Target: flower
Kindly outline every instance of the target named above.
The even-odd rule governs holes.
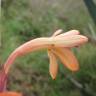
[[[1,94],[0,92],[0,96],[22,96],[22,94],[15,92],[2,92]]]
[[[46,48],[48,52],[49,60],[50,58],[50,63],[49,70],[52,78],[55,79],[57,74],[58,70],[57,58],[59,58],[62,62],[64,65],[65,66],[72,71],[77,71],[79,69],[79,65],[77,60],[72,51],[71,50],[72,47],[80,46],[81,45],[88,41],[88,38],[82,35],[81,36],[78,30],[72,30],[65,33],[62,33],[61,35],[62,30],[60,29],[56,31],[53,35],[54,36],[48,37],[43,37],[34,39],[27,42],[20,46],[21,47],[16,48],[16,50],[12,52],[12,53],[8,58],[3,67],[3,75],[1,75],[2,78],[0,78],[0,82],[1,83],[0,86],[0,91],[3,91],[4,89],[5,84],[6,86],[6,78],[10,68],[16,58],[18,57],[26,54],[37,50]],[[2,79],[3,79],[3,83],[1,81],[2,81]]]

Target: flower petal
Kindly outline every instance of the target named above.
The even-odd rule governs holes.
[[[21,93],[13,92],[2,92],[1,94],[0,92],[0,96],[22,96],[22,94]]]
[[[81,33],[77,30],[70,30],[70,31],[63,33],[57,36],[60,37],[68,36],[73,35],[77,35]]]
[[[52,78],[53,79],[55,79],[58,71],[58,66],[57,62],[56,57],[54,54],[54,53],[51,52],[51,48],[49,51],[48,49],[48,55],[50,60],[49,71]]]
[[[76,58],[70,49],[66,48],[54,48],[54,52],[59,58],[66,67],[72,71],[77,71],[79,69],[79,65],[77,59]]]
[[[82,35],[71,35],[73,36],[68,36],[60,37],[56,36],[56,37],[50,39],[50,43],[52,43],[57,47],[73,47],[77,46],[81,44],[83,44],[88,41],[88,38]],[[51,41],[51,39],[52,39],[52,40]]]
[[[60,32],[61,34],[63,30],[61,29],[57,30],[52,36],[56,36],[60,34]]]

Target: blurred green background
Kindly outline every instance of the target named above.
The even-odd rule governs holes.
[[[43,36],[50,36],[58,29],[63,29],[64,31],[65,32],[74,29],[80,30],[81,33],[89,37],[89,42],[85,45],[79,48],[74,48],[73,50],[78,59],[78,60],[80,64],[80,69],[78,72],[74,73],[71,72],[67,69],[59,62],[59,72],[57,77],[56,80],[52,80],[49,74],[49,60],[46,53],[46,50],[42,50],[37,52],[35,52],[28,54],[27,55],[17,59],[11,69],[10,72],[7,89],[12,91],[16,91],[21,92],[26,96],[96,96],[96,21],[96,0],[87,0],[87,4],[85,0],[1,0],[2,5],[1,8],[2,12],[1,16],[2,18],[0,24],[1,35],[0,41],[1,39],[0,50],[0,60],[1,66],[5,62],[11,52],[16,48],[25,42],[32,39]]]

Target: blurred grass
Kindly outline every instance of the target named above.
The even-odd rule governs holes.
[[[53,0],[52,1],[48,0],[45,2],[44,0],[38,1],[40,0],[22,0],[24,1],[18,0],[6,0],[8,1],[4,0],[2,2],[2,31],[3,29],[2,36],[2,44],[0,50],[1,58],[1,64],[3,64],[11,52],[20,45],[25,42],[31,39],[42,36],[50,36],[56,29],[61,28],[65,30],[63,31],[67,31],[71,29],[76,29],[80,30],[81,33],[87,35],[91,35],[88,24],[91,24],[94,30],[96,29],[82,1],[83,0],[69,0],[66,2],[62,0],[57,1]],[[81,84],[87,84],[95,93],[96,91],[96,86],[95,88],[96,82],[96,46],[89,43],[79,48],[77,48],[73,50],[77,57],[79,61],[80,65],[80,69],[77,73],[73,74],[70,71],[63,67],[63,65],[59,62],[60,64],[59,73],[56,80],[52,80],[49,74],[48,65],[49,67],[49,61],[45,50],[42,50],[37,52],[31,53],[27,55],[17,59],[11,69],[11,70],[8,83],[8,89],[11,90],[19,91],[23,92],[26,96],[82,96],[81,91],[78,89],[69,81],[63,75],[63,73],[68,74],[72,76],[78,80]]]

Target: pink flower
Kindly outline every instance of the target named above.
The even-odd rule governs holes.
[[[77,60],[72,51],[71,50],[72,46],[73,47],[79,46],[87,42],[88,40],[88,38],[82,35],[79,35],[79,32],[76,30],[72,30],[65,33],[62,33],[61,35],[62,30],[60,29],[56,31],[53,35],[54,36],[48,37],[43,37],[34,39],[29,41],[25,43],[19,47],[14,51],[12,53],[9,57],[5,63],[3,67],[3,71],[1,73],[4,75],[1,75],[0,81],[0,85],[1,91],[4,90],[4,86],[6,85],[6,77],[8,73],[11,66],[16,58],[18,57],[26,54],[40,49],[45,49],[46,47],[50,61],[50,63],[49,70],[52,78],[55,79],[57,74],[58,70],[57,58],[59,58],[64,65],[65,66],[72,71],[77,71],[79,69],[79,65]],[[2,85],[1,83],[2,79],[4,79]]]

